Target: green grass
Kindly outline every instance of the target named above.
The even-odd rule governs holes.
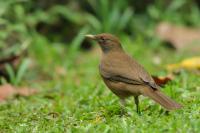
[[[141,115],[136,114],[135,106],[132,98],[127,100],[126,110],[126,114],[122,116],[120,105],[117,97],[108,90],[102,81],[98,73],[99,53],[93,51],[89,52],[77,51],[73,53],[69,53],[67,46],[56,44],[49,44],[49,42],[43,39],[35,38],[29,50],[29,57],[31,60],[31,65],[24,79],[20,84],[39,89],[40,93],[34,96],[26,97],[11,98],[6,102],[0,104],[0,132],[69,132],[100,132],[98,133],[115,132],[123,133],[130,132],[165,132],[196,133],[200,131],[200,85],[200,80],[199,75],[192,71],[181,71],[172,82],[163,87],[163,91],[178,102],[183,104],[185,108],[168,113],[152,101],[144,97],[140,96],[140,107],[142,111]],[[175,63],[185,58],[194,55],[187,53],[178,53],[162,46],[153,46],[142,39],[136,39],[132,41],[124,37],[122,40],[125,49],[141,63],[151,73],[155,75],[163,75],[167,74],[164,66],[169,63]],[[161,64],[157,65],[153,64],[153,56],[161,57]],[[60,68],[64,69],[64,72],[57,72]]]

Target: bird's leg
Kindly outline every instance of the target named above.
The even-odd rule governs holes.
[[[120,98],[121,111],[122,115],[126,114],[125,113],[125,108],[126,102],[124,98]]]
[[[136,106],[137,113],[140,114],[139,99],[139,96],[134,96],[134,99]]]
[[[123,108],[124,108],[126,103],[125,99],[120,98],[120,103]]]

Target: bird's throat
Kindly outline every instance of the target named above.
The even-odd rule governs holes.
[[[117,46],[110,46],[106,45],[108,46],[102,45],[100,45],[102,52],[106,54],[106,53],[120,51],[118,52],[123,52],[123,47],[122,49],[121,45]]]

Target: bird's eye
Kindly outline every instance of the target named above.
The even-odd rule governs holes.
[[[103,37],[101,37],[101,40],[103,41],[107,40]]]
[[[105,43],[106,41],[107,40],[103,37],[100,37],[99,40],[100,43]]]

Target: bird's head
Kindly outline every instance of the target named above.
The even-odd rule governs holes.
[[[106,33],[101,33],[103,34],[93,35],[86,35],[86,37],[92,40],[95,40],[99,44],[101,48],[104,53],[111,51],[118,50],[122,50],[122,48],[120,42],[118,38],[110,34]]]

